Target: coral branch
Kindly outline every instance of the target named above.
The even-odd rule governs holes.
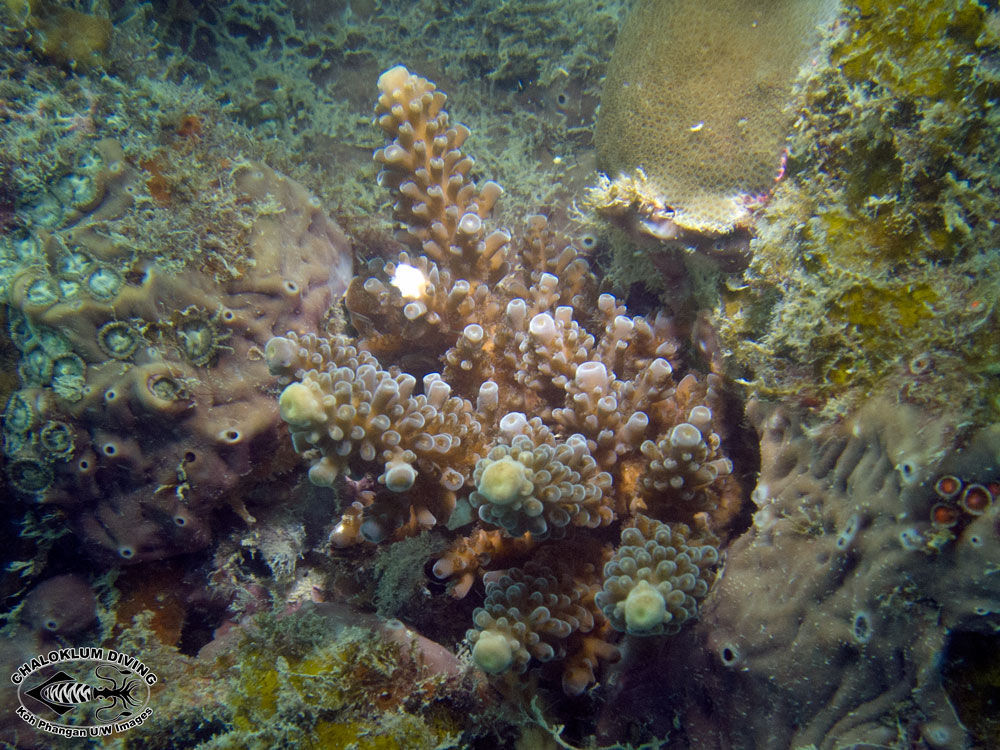
[[[722,410],[717,379],[685,370],[669,318],[633,316],[611,294],[599,294],[584,256],[542,216],[533,216],[516,243],[505,230],[488,231],[488,215],[501,190],[491,182],[478,189],[468,176],[472,161],[460,150],[470,131],[449,123],[444,96],[433,84],[397,66],[382,75],[375,119],[390,142],[376,153],[380,183],[392,190],[401,238],[410,246],[371,275],[353,279],[345,301],[359,340],[293,334],[272,339],[265,348],[269,366],[285,386],[278,403],[296,449],[310,464],[309,477],[315,484],[348,489],[363,476],[377,478],[365,492],[342,495],[341,518],[329,536],[333,547],[394,538],[446,523],[452,528],[472,525],[432,567],[457,599],[469,595],[481,574],[487,597],[469,634],[475,662],[492,673],[565,658],[563,687],[575,695],[596,679],[598,663],[617,656],[608,619],[619,628],[628,587],[619,573],[607,573],[605,606],[594,601],[610,551],[598,542],[597,529],[631,522],[623,550],[609,570],[629,565],[638,528],[647,530],[664,567],[676,566],[676,576],[658,570],[645,584],[661,588],[669,615],[629,631],[672,632],[697,613],[696,601],[706,594],[719,542],[707,531],[692,542],[688,527],[697,512],[713,512],[732,487],[719,433]],[[632,518],[638,511],[679,522],[670,529],[647,517]]]

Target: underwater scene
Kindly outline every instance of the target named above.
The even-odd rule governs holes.
[[[973,0],[1,0],[0,18],[0,406],[3,410],[0,659],[0,748],[468,750],[648,749],[943,750],[1000,747],[1000,2]]]

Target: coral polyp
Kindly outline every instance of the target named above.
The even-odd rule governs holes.
[[[26,432],[34,426],[37,416],[34,405],[26,392],[16,391],[9,398],[4,415],[4,429],[16,433]]]
[[[122,280],[114,270],[107,268],[99,268],[87,277],[86,282],[86,288],[88,293],[95,299],[101,301],[108,301],[115,298],[122,286]]]
[[[55,460],[67,460],[72,457],[75,447],[73,432],[72,428],[65,422],[54,420],[50,420],[43,425],[38,434],[39,447],[50,457]]]
[[[108,357],[119,360],[128,360],[136,351],[142,341],[142,336],[133,324],[127,321],[113,320],[103,325],[96,333],[97,343],[100,348]]]
[[[12,486],[20,492],[30,496],[38,496],[45,492],[52,484],[54,477],[51,469],[47,462],[29,455],[24,456],[14,456],[7,466],[7,475]]]
[[[222,310],[210,315],[206,310],[191,306],[183,310],[177,311],[171,316],[170,327],[176,344],[186,359],[196,366],[201,367],[208,365],[215,359],[225,340],[232,334],[221,326]]]

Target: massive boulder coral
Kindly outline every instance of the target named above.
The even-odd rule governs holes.
[[[818,41],[817,28],[833,19],[837,0],[786,0],[752,3],[729,0],[707,3],[696,0],[641,0],[634,5],[619,34],[604,85],[595,138],[600,166],[608,174],[589,199],[598,209],[613,214],[635,213],[648,233],[670,240],[687,233],[725,234],[748,224],[751,205],[769,192],[780,169],[784,144],[794,118],[788,107],[795,76]]]
[[[10,483],[23,495],[63,512],[91,550],[127,563],[156,559],[206,546],[211,539],[213,514],[228,505],[249,520],[243,501],[284,464],[275,429],[280,422],[273,400],[263,389],[269,380],[261,349],[274,332],[320,326],[331,302],[341,294],[352,263],[346,238],[302,186],[261,165],[248,164],[219,173],[214,200],[238,207],[227,228],[241,242],[212,254],[165,247],[158,259],[142,256],[120,228],[134,212],[143,174],[130,163],[116,142],[101,140],[78,179],[81,196],[68,220],[58,227],[5,236],[5,256],[20,259],[8,289],[10,334],[20,353],[21,388],[9,398],[3,425]],[[215,265],[228,252],[232,267]]]
[[[480,574],[487,586],[487,602],[475,616],[473,659],[487,671],[522,670],[534,661],[561,665],[563,689],[577,695],[593,682],[600,661],[616,657],[609,620],[595,601],[607,556],[600,529],[625,523],[640,511],[673,523],[677,541],[688,536],[684,521],[725,526],[739,492],[720,439],[723,404],[719,378],[687,370],[669,318],[633,316],[610,294],[599,294],[585,258],[544,216],[533,217],[522,238],[488,226],[490,210],[502,191],[493,182],[478,186],[469,177],[473,162],[461,149],[470,131],[449,121],[443,94],[430,82],[398,66],[382,74],[375,120],[390,142],[375,153],[381,184],[391,189],[403,250],[352,280],[344,300],[358,339],[290,334],[270,339],[264,353],[283,387],[278,404],[297,451],[309,462],[312,482],[341,489],[340,519],[329,534],[333,547],[395,539],[432,527],[469,528],[434,565],[435,574],[452,579],[452,595],[464,597]],[[703,571],[693,583],[685,567],[678,588],[704,595],[717,556],[697,549]],[[682,594],[688,617],[694,615],[694,599]],[[719,542],[707,533],[701,544],[715,548]],[[619,576],[612,596],[628,587]]]

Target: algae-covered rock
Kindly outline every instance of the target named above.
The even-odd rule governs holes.
[[[823,60],[802,78],[796,125],[785,177],[757,224],[750,268],[743,278],[733,281],[717,316],[723,338],[758,393],[783,397],[793,395],[805,404],[841,414],[874,391],[887,390],[939,410],[958,406],[992,420],[1000,411],[1000,340],[996,335],[1000,266],[996,251],[995,199],[1000,190],[1000,119],[995,105],[1000,94],[998,16],[976,1],[894,3],[865,0],[850,4]]]
[[[8,15],[20,26],[29,30],[31,46],[39,56],[61,65],[66,65],[79,70],[85,70],[103,64],[111,41],[112,24],[109,18],[73,9],[53,0],[4,0]]]

